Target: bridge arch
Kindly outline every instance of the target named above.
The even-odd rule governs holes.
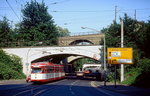
[[[71,42],[76,42],[81,40],[85,40],[93,44],[94,45],[99,45],[104,36],[104,34],[92,34],[88,35],[82,35],[74,36],[60,37],[58,40],[58,45],[61,46],[68,46],[70,43],[70,45],[74,43]]]
[[[85,40],[79,39],[80,40],[76,40],[70,43],[69,45],[93,45],[94,43],[89,40]]]

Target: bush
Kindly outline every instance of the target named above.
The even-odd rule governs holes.
[[[137,77],[141,74],[138,68],[132,68],[130,71],[125,74],[125,81],[121,82],[124,84],[131,85],[135,82]]]
[[[132,85],[135,85],[141,87],[148,87],[149,89],[150,85],[150,81],[149,83],[150,79],[150,59],[146,58],[145,59],[141,59],[138,64],[139,69],[141,74],[138,76],[137,77],[135,81]]]
[[[22,68],[21,59],[17,56],[13,55],[9,55],[4,52],[4,51],[0,49],[0,80],[4,80],[8,79],[6,80],[11,79],[21,79],[25,78],[25,76],[22,72]]]
[[[150,73],[150,59],[146,58],[144,59],[139,60],[138,64],[138,68],[140,68],[140,71],[146,73],[144,72],[149,73]]]
[[[108,74],[107,77],[107,81],[111,82],[114,81],[114,73],[112,72]]]
[[[131,85],[142,87],[150,87],[150,81],[149,83],[150,79],[150,59],[145,58],[145,59],[138,60],[140,61],[137,63],[137,67],[136,68],[132,68],[130,71],[125,74],[126,80],[121,83]]]

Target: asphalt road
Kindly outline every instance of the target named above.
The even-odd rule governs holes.
[[[14,84],[0,85],[0,96],[125,96],[127,95],[117,93],[110,91],[98,88],[97,88],[93,85],[93,81],[91,80],[73,79],[63,79],[65,80],[61,80],[44,84],[37,84],[27,83],[29,84],[24,83],[20,84]]]

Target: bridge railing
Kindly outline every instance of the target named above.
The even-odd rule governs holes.
[[[91,31],[87,31],[89,32],[84,32],[74,33],[70,33],[70,36],[76,36],[89,35],[100,34],[99,32]]]

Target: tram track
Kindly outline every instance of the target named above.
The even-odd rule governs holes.
[[[37,96],[44,93],[44,92],[48,91],[52,91],[60,87],[58,86],[60,82],[61,85],[63,81],[64,83],[65,81],[66,80],[62,80],[60,81],[49,83],[42,85],[31,85],[26,88],[23,90],[22,90],[18,93],[12,96],[21,96],[25,94],[28,94],[32,96]]]
[[[26,85],[23,85],[19,87],[19,86],[15,88],[1,91],[0,94],[0,96],[46,96],[50,94],[55,96],[55,95],[57,91],[61,91],[62,89],[62,93],[64,89],[65,89],[67,93],[65,94],[70,94],[70,92],[74,93],[71,91],[73,91],[72,87],[79,81],[81,80],[73,80],[65,79],[63,80],[57,81],[44,84],[34,84],[30,83]]]

